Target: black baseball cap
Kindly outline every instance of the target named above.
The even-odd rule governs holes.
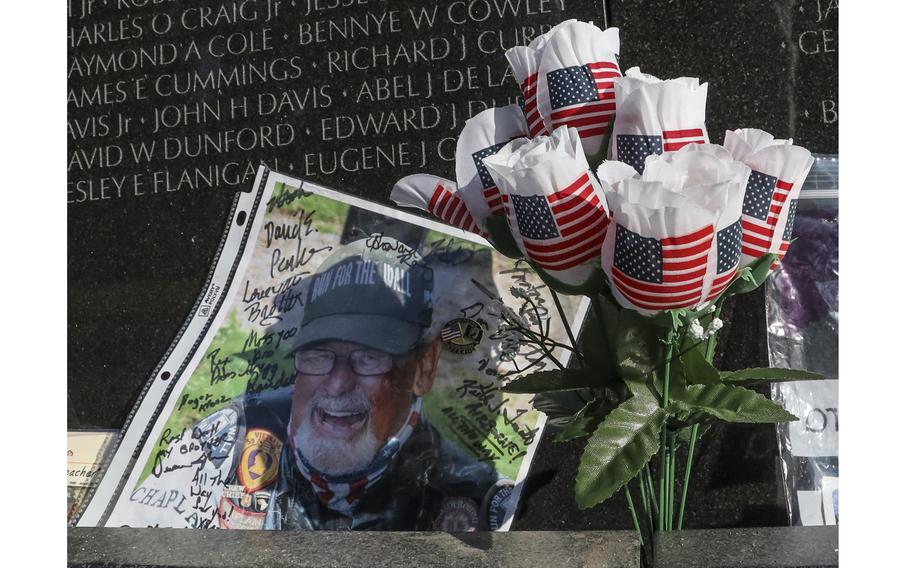
[[[298,349],[327,341],[345,341],[355,343],[396,355],[405,354],[416,347],[423,333],[431,324],[432,308],[433,272],[414,249],[393,238],[375,235],[339,247],[321,264],[312,278],[306,301],[299,337]]]

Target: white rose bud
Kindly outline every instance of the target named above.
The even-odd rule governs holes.
[[[526,256],[553,277],[568,284],[577,285],[584,283],[598,266],[601,248],[609,221],[603,192],[595,176],[590,172],[577,130],[561,127],[550,136],[541,136],[532,140],[518,139],[506,145],[496,154],[483,160],[503,196],[508,221],[516,242]]]
[[[740,259],[741,237],[740,214],[749,168],[735,160],[720,145],[690,145],[679,151],[651,156],[646,160],[643,175],[638,175],[630,165],[607,161],[597,170],[613,217],[602,252],[603,268],[611,283],[614,295],[623,306],[648,314],[667,309],[698,307],[719,296],[736,274]]]

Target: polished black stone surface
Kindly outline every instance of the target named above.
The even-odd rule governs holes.
[[[703,0],[680,2],[653,2],[646,0],[625,0],[608,3],[610,22],[621,29],[623,69],[640,64],[642,71],[661,77],[692,76],[708,83],[707,124],[711,140],[722,144],[725,130],[746,127],[762,128],[780,138],[793,138],[795,143],[807,147],[814,153],[838,153],[837,113],[837,43],[838,15],[837,2],[833,0],[752,0],[748,2],[730,2]]]
[[[663,77],[693,75],[709,81],[708,124],[712,140],[721,141],[725,127],[757,126],[823,153],[837,153],[836,11],[822,1],[691,2],[595,1],[512,2],[525,12],[501,18],[461,12],[457,2],[420,3],[439,10],[433,27],[408,11],[416,4],[397,0],[328,10],[334,1],[281,2],[281,14],[265,22],[274,3],[257,2],[257,19],[249,22],[229,9],[242,2],[199,2],[192,8],[212,8],[206,20],[197,11],[181,29],[181,2],[121,10],[112,2],[96,2],[89,15],[74,1],[69,30],[68,345],[68,428],[120,428],[151,372],[194,303],[218,244],[233,195],[252,181],[241,172],[263,160],[280,170],[383,203],[396,179],[421,170],[451,177],[453,164],[447,160],[462,121],[485,104],[505,104],[519,95],[510,77],[499,76],[506,68],[501,48],[569,17],[616,25],[621,27],[623,68],[640,65],[643,70]],[[688,527],[781,525],[787,523],[776,470],[774,429],[768,426],[730,426],[717,428],[702,444],[688,508]],[[572,499],[574,472],[583,443],[555,444],[547,433],[532,468],[528,497],[514,528],[521,530],[629,528],[625,503],[615,498],[600,507],[579,513]],[[724,329],[718,366],[725,369],[766,364],[764,309],[760,292],[739,299],[724,313],[738,322]],[[436,106],[448,119],[431,128],[339,137],[337,117],[399,112]],[[236,147],[191,158],[186,148],[201,135],[230,138],[245,128],[255,128],[256,147],[248,151]],[[346,16],[380,15],[398,10],[400,25],[367,23],[375,33],[328,37],[328,17],[341,24]],[[393,64],[370,58],[369,69],[334,67],[360,47],[382,49],[411,53]],[[328,173],[318,164],[351,148],[359,148],[358,169]],[[362,149],[378,146],[397,151],[396,166],[371,169]],[[241,74],[215,89],[205,83],[180,95],[178,83],[234,70]],[[129,70],[129,55],[103,70],[90,58],[142,49],[147,63]],[[431,38],[448,39],[452,53],[433,60]],[[133,158],[139,142],[158,144],[150,160]],[[263,63],[276,75],[263,82],[255,77]],[[230,35],[236,49],[246,53],[221,55]],[[326,41],[314,46],[314,35],[321,20]],[[171,148],[184,147],[175,158],[165,154],[166,137]],[[419,90],[429,72],[434,91]],[[264,139],[261,126],[273,127],[271,142]],[[217,18],[220,6],[229,7],[227,20]],[[122,117],[132,119],[131,127],[121,134]],[[366,81],[370,95],[355,101]],[[160,33],[169,15],[173,30]],[[410,148],[409,158],[401,157],[402,143]],[[185,169],[193,183],[179,182]],[[246,144],[253,132],[235,138]],[[245,96],[248,112],[237,111]],[[199,57],[189,48],[195,39]]]

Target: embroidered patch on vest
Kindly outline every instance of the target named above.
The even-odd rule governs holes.
[[[260,429],[254,429],[247,432],[244,441],[244,448],[237,466],[237,476],[247,493],[253,493],[269,485],[277,479],[279,467],[279,459],[282,446],[281,442],[275,435],[268,431]]]

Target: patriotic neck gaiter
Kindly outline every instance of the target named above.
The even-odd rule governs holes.
[[[385,443],[368,466],[359,471],[339,476],[330,476],[315,469],[306,459],[301,451],[294,446],[293,437],[289,432],[288,438],[296,464],[299,470],[310,483],[319,501],[328,508],[349,516],[369,488],[381,479],[394,457],[411,435],[420,418],[421,410],[421,398],[417,396],[411,405],[408,417],[400,430]]]

